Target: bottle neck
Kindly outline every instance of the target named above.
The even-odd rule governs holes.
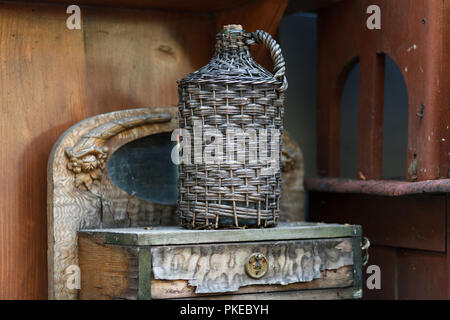
[[[249,47],[246,42],[248,37],[242,30],[228,29],[224,29],[217,35],[216,39],[215,56],[232,56],[246,54],[244,55],[249,55]]]

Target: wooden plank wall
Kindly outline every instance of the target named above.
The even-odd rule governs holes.
[[[318,175],[324,177],[339,177],[340,141],[339,133],[340,101],[343,87],[349,71],[356,62],[360,62],[358,137],[358,175],[360,179],[381,179],[382,164],[382,140],[384,68],[384,55],[389,55],[401,70],[408,90],[408,121],[407,170],[403,178],[413,181],[449,178],[450,148],[450,49],[450,2],[446,0],[344,0],[331,6],[319,9],[318,22],[319,43],[318,66]],[[339,223],[361,224],[365,235],[372,241],[369,264],[379,265],[381,269],[381,290],[364,290],[365,298],[404,299],[450,299],[449,208],[449,196],[445,194],[389,197],[344,193],[310,192],[309,220]],[[366,10],[369,5],[378,5],[381,10],[381,30],[367,30],[366,25]]]
[[[426,195],[416,196],[386,197],[367,195],[326,193],[322,192],[310,192],[310,220],[320,222],[357,224],[362,225],[363,235],[369,238],[371,242],[369,261],[368,265],[376,265],[380,267],[381,273],[381,290],[369,290],[366,285],[367,273],[363,270],[364,281],[363,286],[365,299],[450,299],[450,260],[447,250],[448,246],[449,196],[443,195]]]
[[[407,170],[403,176],[410,181],[447,178],[450,159],[449,127],[450,117],[448,82],[450,77],[448,73],[449,58],[448,53],[449,41],[448,30],[450,23],[448,12],[449,2],[445,0],[364,0],[360,1],[344,0],[334,5],[319,9],[318,20],[318,155],[318,175],[328,177],[339,177],[340,141],[340,103],[343,87],[349,71],[358,60],[360,64],[358,135],[358,176],[367,179],[380,179],[382,172],[382,140],[384,73],[384,58],[386,54],[393,59],[401,71],[408,89],[408,117]],[[365,11],[371,5],[379,6],[381,14],[381,30],[369,30],[365,24],[369,16]],[[333,59],[329,59],[332,52]]]
[[[31,4],[6,2],[0,4],[0,175],[2,184],[0,188],[0,299],[47,299],[46,230],[46,164],[51,148],[61,134],[72,125],[92,115],[133,107],[176,105],[178,100],[176,80],[197,69],[208,62],[213,52],[218,19],[224,23],[236,23],[234,17],[240,17],[244,28],[251,23],[245,16],[233,14],[239,10],[232,8],[217,15],[191,12],[94,7],[81,6],[82,30],[69,30],[66,26],[66,4]],[[251,4],[260,18],[258,23],[249,25],[274,33],[288,1],[264,0],[255,5],[256,1],[241,1]]]

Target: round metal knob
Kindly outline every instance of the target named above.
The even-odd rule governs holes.
[[[266,275],[268,270],[268,265],[267,258],[261,253],[253,253],[253,254],[249,256],[245,265],[245,268],[246,272],[250,277],[255,279],[259,279]]]

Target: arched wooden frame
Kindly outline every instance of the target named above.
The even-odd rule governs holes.
[[[139,226],[151,225],[165,221],[173,224],[175,206],[157,205],[130,195],[116,186],[110,179],[105,169],[109,156],[126,143],[153,134],[173,131],[177,126],[176,118],[178,111],[176,107],[167,107],[163,108],[145,108],[125,110],[103,114],[89,118],[77,124],[65,132],[53,147],[48,163],[48,196],[47,200],[48,238],[48,299],[77,299],[79,293],[75,285],[67,285],[77,273],[78,262],[77,241],[77,230],[89,228]]]

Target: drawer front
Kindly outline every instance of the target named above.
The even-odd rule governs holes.
[[[151,248],[152,273],[151,288],[151,298],[173,298],[188,297],[217,294],[256,293],[260,292],[328,288],[342,288],[352,286],[354,282],[353,267],[354,263],[353,238],[341,238],[337,239],[322,239],[236,243],[230,243],[203,245],[157,246]]]

